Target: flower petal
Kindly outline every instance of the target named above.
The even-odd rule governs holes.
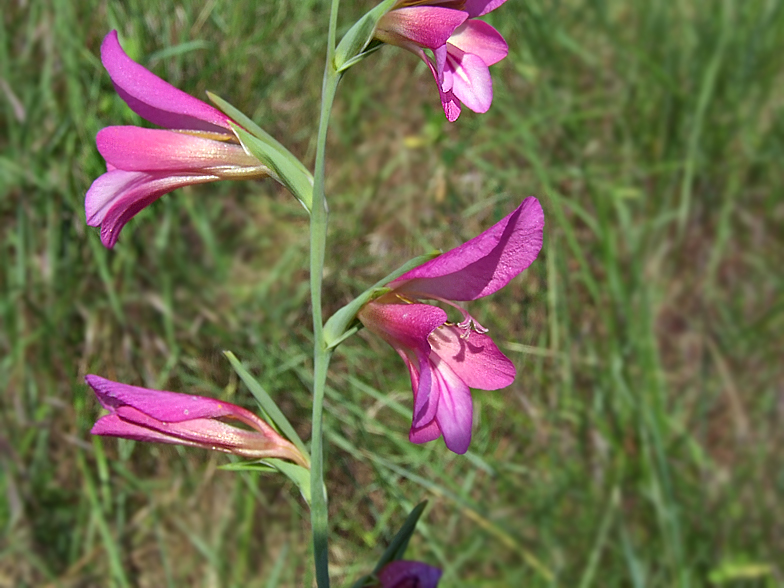
[[[108,164],[117,169],[129,171],[162,171],[179,172],[196,170],[214,173],[223,169],[260,167],[261,163],[255,158],[247,154],[241,146],[173,131],[158,129],[150,129],[132,126],[111,126],[103,129],[97,134],[96,143],[99,151]]]
[[[449,122],[454,122],[458,119],[461,112],[461,104],[453,92],[451,91],[440,93],[441,103],[446,117]]]
[[[135,215],[160,197],[176,189],[184,186],[215,181],[222,179],[215,175],[171,175],[166,172],[149,173],[118,170],[112,170],[102,175],[93,182],[85,197],[85,208],[88,226],[101,226],[101,238],[103,245],[110,249],[115,245],[123,226]]]
[[[412,387],[414,398],[414,403],[412,421],[412,429],[423,427],[434,420],[439,402],[439,391],[432,365],[429,360],[429,348],[426,353],[418,350],[417,357],[419,368],[416,381],[412,375]]]
[[[420,427],[416,427],[412,426],[409,433],[409,441],[416,444],[421,444],[429,442],[439,438],[442,433],[435,419]]]
[[[470,54],[478,56],[488,67],[505,58],[508,54],[508,46],[501,34],[494,28],[485,22],[476,20],[469,20],[458,28],[449,39],[448,44]]]
[[[358,313],[358,318],[369,330],[378,335],[396,349],[402,348],[422,351],[429,353],[430,347],[427,341],[429,334],[448,319],[445,311],[437,307],[426,304],[412,304],[400,303],[397,297],[387,295],[365,305]]]
[[[432,297],[463,301],[476,299],[491,294],[501,288],[530,265],[536,258],[542,245],[544,218],[541,206],[536,198],[530,197],[524,200],[516,210],[487,230],[460,246],[408,272],[388,285],[397,293],[422,298]]]
[[[379,21],[375,35],[383,42],[407,48],[409,42],[421,47],[435,49],[445,44],[456,28],[466,20],[467,14],[463,11],[446,8],[427,6],[415,6],[402,8],[390,11]]]
[[[139,441],[178,444],[193,446],[198,446],[194,443],[185,441],[160,432],[125,421],[115,414],[109,414],[98,419],[91,429],[90,433],[94,435],[117,437]]]
[[[433,384],[433,379],[429,357],[431,350],[428,340],[429,335],[448,318],[446,312],[437,307],[424,304],[406,304],[394,303],[399,300],[394,297],[383,297],[364,306],[357,315],[360,321],[371,331],[378,335],[393,347],[401,356],[407,364],[411,377],[414,396],[414,405],[412,423],[416,427],[429,423],[435,416],[438,400],[437,389]]]
[[[506,0],[466,0],[463,9],[468,13],[470,17],[475,17],[484,15],[494,10],[506,2]]]
[[[450,367],[437,356],[432,356],[431,360],[435,367],[434,373],[439,391],[438,405],[435,419],[442,433],[447,448],[457,454],[464,454],[470,445],[472,430],[473,411],[471,394],[467,385],[452,371]]]
[[[119,95],[132,110],[150,122],[168,128],[198,130],[233,134],[228,117],[211,106],[174,87],[128,57],[119,44],[117,31],[113,30],[106,35],[101,47],[101,60],[109,74]]]
[[[514,364],[499,350],[490,337],[480,332],[469,331],[454,325],[439,327],[428,337],[433,351],[468,387],[486,390],[497,390],[513,384],[516,374]]]
[[[265,436],[266,430],[262,432],[241,429],[215,419],[214,417],[189,419],[179,422],[174,421],[168,422],[159,420],[131,406],[121,406],[116,409],[116,415],[124,421],[177,440],[177,442],[217,450],[239,454],[245,454],[260,457],[259,453],[278,447],[276,441],[280,440],[282,445],[289,445],[276,434]],[[225,416],[233,419],[233,414]],[[176,394],[180,396],[190,396],[185,394]]]
[[[416,561],[396,560],[387,564],[378,572],[377,577],[381,584],[381,588],[436,588],[442,574],[441,569]]]
[[[479,113],[487,112],[491,106],[493,97],[492,80],[488,67],[480,57],[467,53],[448,44],[448,57],[445,72],[445,79],[448,71],[452,71],[452,93],[464,104],[473,111]]]
[[[446,118],[450,122],[455,122],[458,118],[461,112],[461,104],[451,89],[453,76],[451,70],[447,72],[442,69],[440,75],[437,68],[423,52],[421,56],[430,69],[436,81],[439,95]],[[446,46],[443,51],[439,50],[435,52],[437,58],[441,52],[446,57]]]
[[[115,382],[96,375],[87,375],[84,380],[94,391],[103,407],[112,412],[116,412],[119,407],[131,407],[158,421],[177,423],[194,419],[234,418],[250,424],[260,422],[266,427],[267,425],[251,412],[236,405],[211,398],[187,394],[155,390]]]

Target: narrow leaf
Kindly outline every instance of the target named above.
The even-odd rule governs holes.
[[[377,572],[389,562],[403,558],[411,537],[420,518],[427,504],[427,499],[417,505],[408,516],[405,522],[379,560],[374,571]]]
[[[273,171],[277,179],[293,193],[309,212],[311,208],[313,180],[311,173],[288,149],[238,109],[223,99],[211,92],[207,92],[209,99],[238,125],[233,127],[244,147]]]
[[[393,8],[397,0],[385,0],[367,13],[357,21],[341,40],[335,52],[334,65],[337,72],[343,72],[363,58],[374,51],[364,51],[373,39],[378,21]]]
[[[302,204],[310,212],[312,204],[313,179],[309,172],[303,173],[298,165],[291,161],[292,154],[281,152],[276,146],[266,142],[253,135],[240,126],[231,124],[242,145],[247,151],[266,165],[273,171],[275,178],[289,190]]]
[[[311,476],[309,470],[301,466],[282,460],[274,458],[264,460],[265,463],[273,467],[293,481],[298,487],[305,501],[310,505],[311,499]]]
[[[258,473],[269,473],[278,472],[278,470],[260,461],[245,462],[241,461],[240,462],[224,464],[218,466],[218,469],[228,471],[250,471]]]
[[[282,433],[285,436],[298,448],[309,462],[309,453],[306,447],[290,423],[285,416],[280,410],[275,402],[256,379],[247,371],[235,355],[230,351],[224,351],[224,354],[232,365],[232,367],[249,389],[265,412]],[[268,462],[272,460],[265,460]]]
[[[395,536],[390,544],[382,555],[372,573],[364,576],[360,578],[353,584],[352,588],[362,588],[386,565],[392,561],[399,560],[403,558],[410,539],[415,529],[417,523],[427,504],[426,500],[417,505],[408,516],[402,527]]]

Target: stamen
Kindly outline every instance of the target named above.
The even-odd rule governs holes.
[[[468,330],[472,330],[483,334],[487,333],[489,330],[476,321],[473,317],[469,315],[467,319],[462,322],[457,324],[458,327]]]
[[[445,325],[457,327],[464,330],[464,333],[460,335],[460,339],[468,340],[471,331],[473,331],[484,334],[490,331],[481,325],[478,321],[463,308],[454,302],[439,297],[429,296],[431,298],[457,309],[462,313],[464,320],[458,323],[445,323]]]
[[[416,301],[398,293],[395,293],[395,295],[398,299],[407,304],[414,304],[417,302]]]

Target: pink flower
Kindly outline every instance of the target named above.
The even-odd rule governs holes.
[[[537,199],[529,197],[513,212],[489,229],[462,245],[406,273],[388,285],[392,290],[365,305],[358,314],[360,321],[392,346],[408,365],[414,396],[413,418],[409,438],[414,443],[428,442],[443,435],[446,446],[455,453],[466,453],[470,443],[473,413],[470,389],[494,390],[506,387],[514,381],[516,373],[513,364],[495,345],[484,327],[465,310],[450,300],[469,301],[494,293],[527,268],[536,258],[542,246],[544,219],[542,209]],[[460,323],[449,322],[445,311],[439,307],[420,303],[422,299],[436,300],[457,308],[464,318]]]
[[[123,226],[136,214],[162,196],[180,187],[224,179],[261,178],[269,175],[270,170],[243,149],[233,131],[230,118],[211,106],[175,88],[128,57],[120,46],[116,31],[111,31],[104,39],[101,49],[101,58],[120,96],[132,110],[147,120],[171,130],[151,129],[129,126],[115,126],[102,129],[97,136],[97,147],[107,164],[107,172],[95,180],[86,194],[85,205],[87,225],[101,227],[101,240],[106,247],[113,248]]]
[[[400,0],[394,9],[381,18],[376,31],[376,37],[381,41],[402,47],[414,53],[424,60],[435,77],[445,115],[450,122],[457,120],[461,111],[461,103],[476,113],[486,113],[492,103],[493,93],[489,67],[507,56],[509,48],[502,36],[491,26],[474,18],[489,13],[507,0]],[[433,51],[433,60],[425,53],[425,49]]]
[[[229,403],[206,397],[142,388],[111,381],[95,375],[87,375],[85,379],[109,414],[98,419],[90,433],[97,435],[119,437],[134,440],[184,445],[214,450],[249,458],[261,459],[274,457],[290,460],[304,467],[309,467],[307,461],[296,447],[277,433],[264,421],[246,409]],[[253,430],[239,428],[228,424],[226,420],[239,421]]]
[[[436,588],[443,572],[438,568],[416,561],[397,560],[391,562],[386,565],[377,573],[377,577],[380,582],[381,588]]]

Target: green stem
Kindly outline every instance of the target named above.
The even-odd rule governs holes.
[[[322,282],[326,243],[328,212],[325,194],[325,159],[327,134],[330,114],[340,76],[335,70],[334,61],[339,0],[332,0],[329,26],[327,52],[323,82],[321,108],[317,142],[310,230],[311,241],[310,264],[310,283],[314,339],[314,366],[311,453],[311,522],[313,538],[315,570],[318,588],[329,588],[328,547],[328,516],[326,491],[324,483],[323,450],[323,433],[322,428],[324,395],[328,367],[331,354],[324,340],[322,309]]]

